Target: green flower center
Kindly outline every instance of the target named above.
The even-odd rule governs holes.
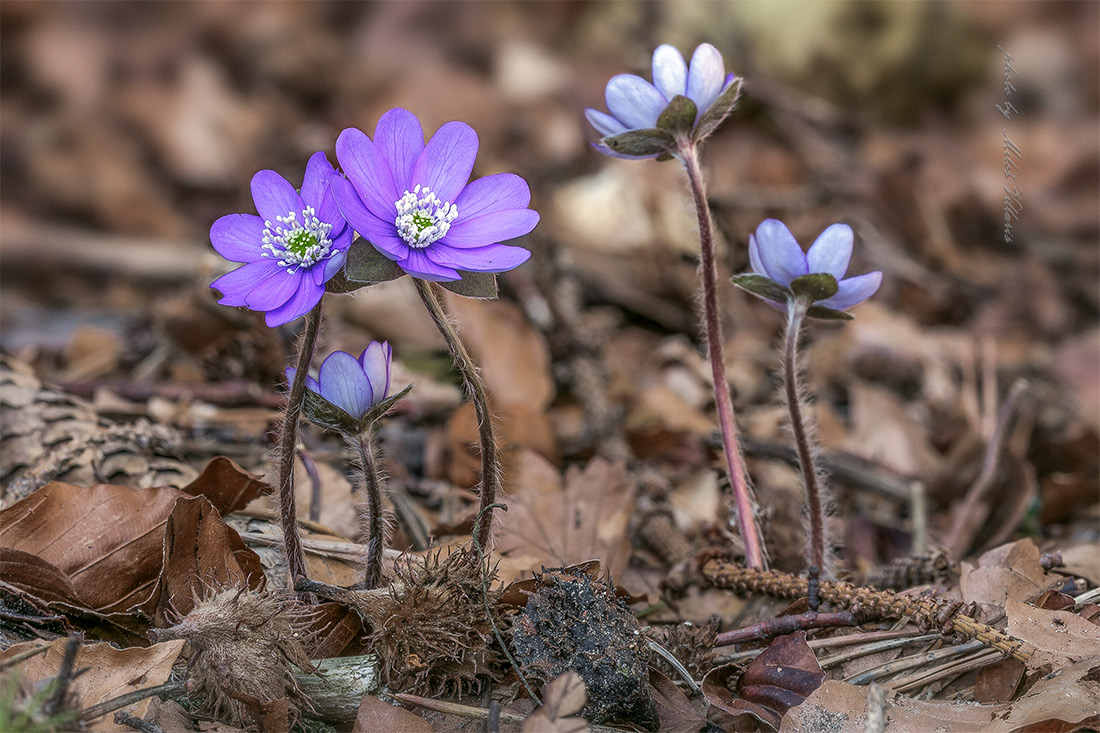
[[[303,221],[298,221],[299,212],[290,211],[286,216],[275,217],[282,226],[276,226],[266,220],[262,240],[263,256],[276,258],[279,265],[286,268],[289,273],[294,273],[300,268],[307,268],[336,254],[328,235],[333,225],[319,220],[313,207],[308,206],[300,212]]]
[[[397,215],[395,222],[398,235],[410,248],[421,249],[427,247],[447,234],[451,224],[458,215],[457,207],[453,204],[440,200],[428,187],[417,184],[412,191],[406,190],[402,196],[395,204]]]

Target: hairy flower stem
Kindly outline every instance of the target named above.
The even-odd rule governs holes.
[[[790,417],[790,423],[800,467],[806,487],[810,532],[810,546],[809,559],[811,574],[815,572],[825,574],[824,512],[818,473],[815,466],[809,436],[809,429],[804,416],[804,406],[798,385],[798,340],[801,327],[809,304],[800,298],[789,302],[783,361],[785,395]]]
[[[364,578],[353,587],[363,590],[372,590],[380,585],[382,574],[382,560],[385,543],[381,480],[378,472],[372,442],[373,430],[370,426],[353,435],[348,433],[345,438],[350,448],[354,451],[363,473],[363,488],[365,500],[365,512],[361,510],[360,515],[363,521],[362,534],[366,534],[366,552]]]
[[[702,281],[703,299],[703,328],[705,332],[724,453],[740,531],[745,545],[745,563],[749,568],[766,569],[765,553],[755,518],[755,505],[741,452],[723,356],[723,340],[717,301],[717,269],[714,251],[713,226],[708,205],[696,146],[689,141],[684,141],[678,149],[685,166],[697,213],[701,253],[699,274]]]
[[[298,530],[294,484],[294,461],[298,439],[299,420],[302,410],[306,387],[306,379],[315,348],[321,320],[322,300],[307,315],[302,335],[299,341],[295,376],[291,383],[279,438],[277,464],[278,495],[280,516],[284,537],[284,546],[291,582],[300,577],[308,577]],[[303,601],[309,600],[302,596]]]
[[[444,308],[439,286],[413,277],[417,291],[441,334],[447,343],[453,360],[460,372],[474,406],[479,432],[482,466],[480,493],[479,517],[484,516],[479,524],[477,540],[480,547],[488,549],[491,535],[492,513],[490,506],[494,504],[500,483],[499,457],[489,409],[486,387],[476,365],[461,341],[455,326]]]

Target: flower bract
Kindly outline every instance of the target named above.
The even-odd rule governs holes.
[[[388,342],[374,341],[357,357],[345,351],[334,351],[323,361],[316,379],[307,375],[305,410],[310,420],[325,427],[343,431],[357,430],[386,412],[408,389],[389,397],[392,349]],[[288,382],[293,381],[297,369],[289,367],[286,371]]]
[[[696,142],[709,135],[733,107],[738,93],[739,81],[735,74],[725,72],[722,55],[712,44],[704,43],[696,48],[689,66],[677,49],[667,44],[659,46],[653,54],[652,65],[653,83],[637,75],[623,74],[613,77],[606,86],[605,99],[609,113],[589,108],[584,111],[587,119],[604,138],[595,146],[606,154],[615,157],[637,159],[652,158],[662,154],[660,140],[671,138],[661,114],[674,111],[670,106],[678,97],[685,100],[688,118],[684,121]],[[644,130],[648,135],[625,135]],[[684,110],[675,110],[675,117],[682,117]]]
[[[781,310],[786,310],[789,301],[797,296],[806,297],[813,307],[808,314],[828,317],[827,313],[844,311],[864,301],[876,292],[881,283],[882,273],[877,271],[845,278],[853,248],[854,235],[850,226],[841,223],[830,225],[805,253],[787,227],[777,219],[766,219],[749,238],[749,254],[752,274],[735,277],[733,282]]]
[[[317,152],[308,161],[300,193],[277,172],[266,170],[257,172],[251,182],[252,195],[259,216],[248,214],[232,214],[221,217],[210,228],[212,247],[225,258],[243,265],[213,282],[210,286],[222,292],[220,303],[231,306],[244,306],[257,311],[265,311],[267,324],[273,327],[290,322],[314,308],[325,292],[325,284],[342,268],[353,233],[338,209],[329,184],[335,171],[323,152]]]
[[[441,126],[426,144],[420,121],[409,111],[399,108],[388,111],[378,122],[373,140],[355,127],[342,131],[335,148],[345,177],[335,176],[331,182],[339,208],[354,229],[380,252],[414,277],[443,282],[460,280],[463,272],[498,273],[513,269],[531,257],[527,249],[500,243],[529,233],[539,221],[539,214],[529,208],[530,190],[523,178],[506,172],[469,181],[478,148],[477,134],[463,122],[451,122]]]

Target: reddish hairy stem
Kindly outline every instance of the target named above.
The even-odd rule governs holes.
[[[480,488],[480,503],[478,516],[484,518],[479,524],[477,540],[480,546],[488,551],[492,524],[492,509],[500,483],[500,472],[498,451],[493,429],[485,384],[474,361],[467,351],[443,305],[439,286],[416,278],[412,278],[418,293],[447,344],[454,362],[461,374],[467,391],[474,405],[479,433],[482,464],[482,472]]]
[[[717,301],[717,269],[714,252],[713,227],[704,187],[696,148],[689,140],[680,145],[680,154],[686,169],[698,219],[701,254],[699,271],[703,293],[703,327],[707,342],[707,350],[711,367],[715,398],[728,474],[740,531],[745,547],[745,561],[747,568],[766,569],[765,553],[755,518],[755,503],[749,486],[735,421],[723,355],[723,339]]]
[[[322,303],[320,302],[307,314],[303,333],[299,341],[295,376],[291,383],[279,438],[277,463],[278,496],[281,524],[284,536],[284,547],[292,584],[297,577],[308,577],[298,530],[294,484],[294,461],[298,439],[298,426],[304,400],[306,380],[317,340],[321,318]],[[301,600],[308,602],[310,597],[300,596]]]
[[[806,488],[808,511],[810,526],[810,566],[822,574],[826,574],[825,560],[824,519],[823,505],[818,477],[808,436],[808,427],[805,421],[797,379],[797,350],[799,333],[808,304],[797,300],[789,303],[783,362],[785,395],[790,417],[791,428],[802,474]]]

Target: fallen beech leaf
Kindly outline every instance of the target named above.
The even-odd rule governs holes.
[[[559,567],[599,557],[613,579],[619,577],[627,565],[631,550],[627,527],[635,505],[635,487],[628,482],[623,464],[594,458],[583,471],[574,466],[566,473],[564,488],[556,476],[556,470],[533,452],[525,451],[515,472],[510,494],[504,498],[509,511],[497,513],[496,530],[497,550],[502,554],[522,554],[534,556],[546,567]],[[534,480],[528,483],[525,476],[532,476]]]
[[[713,669],[705,676],[702,687],[707,702],[734,716],[749,714],[773,730],[779,730],[782,718],[789,709],[801,703],[822,684],[825,674],[807,643],[804,630],[776,638],[749,666],[736,683],[737,697],[727,684],[738,668],[735,664],[729,664]]]
[[[657,707],[661,733],[696,733],[707,726],[707,720],[705,706],[701,704],[698,707],[691,702],[681,689],[666,676],[651,668],[650,673],[650,681],[653,691],[653,698]]]
[[[1008,619],[1007,633],[1035,646],[1036,650],[1028,663],[1029,669],[1034,670],[1050,666],[1054,668],[1064,667],[1069,663],[1091,658],[1096,662],[1100,661],[1100,628],[1072,611],[1060,611],[1043,609],[1009,598],[1006,603],[1005,609]]]
[[[191,498],[179,498],[165,524],[162,571],[160,575],[161,587],[155,619],[157,626],[171,625],[165,612],[170,608],[181,616],[190,613],[196,599],[208,594],[208,589],[229,586],[247,586],[257,591],[265,586],[265,577],[258,556],[246,547],[238,534],[226,525],[213,505],[203,496]]]
[[[1023,539],[986,552],[979,557],[977,565],[969,562],[962,562],[959,581],[963,600],[967,602],[978,602],[986,612],[1000,612],[1008,598],[1027,599],[1036,597],[1055,577],[1041,569],[1039,550],[1031,539]]]
[[[1011,700],[1023,677],[1026,667],[1024,663],[1011,656],[983,667],[978,671],[975,686],[974,696],[976,701],[982,703],[1003,703]]]
[[[246,471],[228,457],[218,456],[211,460],[196,479],[181,489],[184,493],[194,496],[205,496],[223,517],[232,512],[242,509],[257,497],[270,492],[270,487],[257,476]]]
[[[177,640],[140,648],[117,649],[106,642],[80,646],[73,669],[89,668],[73,679],[69,689],[78,695],[78,704],[82,710],[126,693],[156,686],[168,681],[172,668],[184,645],[184,641]],[[67,640],[61,638],[54,641],[47,652],[23,661],[19,669],[24,679],[38,681],[55,676],[59,671]],[[131,729],[114,724],[109,714],[95,720],[89,729],[100,731],[131,731]],[[0,661],[34,647],[36,643],[29,642],[16,645],[0,653]],[[143,716],[150,702],[146,699],[127,709],[137,717]]]
[[[392,733],[432,733],[433,728],[427,720],[410,711],[383,701],[371,695],[365,695],[360,704],[356,717],[352,733],[372,733],[376,731],[386,731]]]
[[[581,733],[588,730],[587,721],[578,715],[586,703],[586,689],[582,678],[576,672],[568,671],[543,686],[543,705],[526,719],[521,729],[523,733]]]

